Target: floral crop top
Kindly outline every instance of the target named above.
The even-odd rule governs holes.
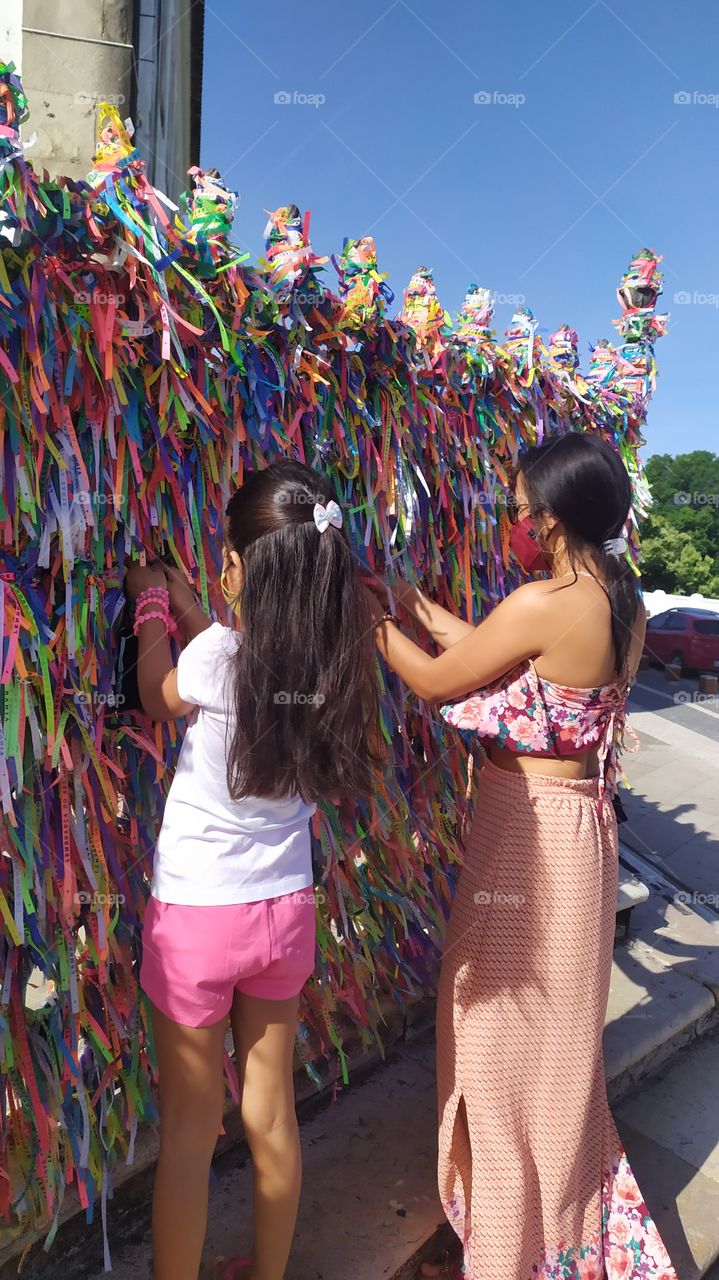
[[[619,757],[623,749],[636,750],[637,741],[628,725],[626,707],[630,683],[617,681],[592,689],[559,685],[538,676],[533,661],[529,660],[461,701],[440,707],[441,715],[456,728],[475,731],[483,743],[541,757],[571,756],[594,746],[599,746],[599,787],[600,809],[606,789],[613,795],[617,788]],[[624,734],[629,730],[633,744],[627,748]]]

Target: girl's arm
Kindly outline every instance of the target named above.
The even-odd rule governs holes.
[[[177,673],[172,660],[168,637],[163,620],[151,618],[140,624],[138,631],[138,690],[143,709],[155,721],[166,721],[180,718],[189,714],[194,705],[183,701],[179,696],[177,688]],[[132,564],[125,578],[125,590],[133,600],[148,587],[167,587],[167,579],[161,567]]]
[[[526,584],[515,591],[495,608],[486,619],[437,657],[429,656],[390,621],[382,620],[381,608],[375,598],[372,606],[378,646],[387,663],[423,701],[439,703],[456,699],[493,681],[528,658],[539,656],[552,641],[543,594],[536,591],[536,584]]]
[[[193,600],[191,604],[179,614],[173,609],[173,613],[178,623],[183,628],[187,642],[193,639],[212,624],[212,619],[206,614],[197,600]]]
[[[172,612],[175,619],[181,627],[188,642],[210,626],[213,621],[202,609],[190,585],[182,572],[175,566],[163,564]]]
[[[177,670],[172,661],[167,633],[163,622],[158,619],[149,619],[140,625],[138,633],[138,689],[143,708],[154,721],[165,721],[178,719],[188,715],[194,708],[194,704],[184,702],[179,696],[177,688]]]

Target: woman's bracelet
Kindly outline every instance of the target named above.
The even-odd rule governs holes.
[[[398,626],[397,620],[394,616],[390,611],[386,611],[382,616],[375,624],[376,627],[380,625],[385,622],[391,622]]]

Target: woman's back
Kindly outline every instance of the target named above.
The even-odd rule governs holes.
[[[612,629],[611,607],[605,589],[592,575],[581,570],[577,575],[569,574],[563,581],[555,579],[530,584],[523,590],[535,593],[542,603],[548,634],[543,651],[533,662],[538,675],[543,679],[581,689],[594,688],[609,684],[618,678]],[[635,673],[643,646],[645,619],[644,610],[640,606],[632,632],[627,664],[627,677],[631,678]]]
[[[530,583],[523,590],[536,595],[543,618],[543,647],[531,664],[540,682],[577,691],[602,691],[599,702],[605,709],[600,712],[596,698],[582,709],[579,700],[572,699],[573,706],[562,707],[558,690],[540,692],[535,720],[541,717],[536,749],[525,751],[493,740],[487,751],[494,764],[513,772],[539,773],[576,779],[594,777],[602,772],[603,757],[610,748],[607,736],[613,734],[617,715],[623,726],[627,687],[636,672],[643,646],[646,621],[644,607],[640,604],[631,632],[625,670],[618,674],[610,602],[602,583],[583,570],[560,579]],[[579,742],[583,731],[592,744],[584,749],[562,749],[555,721],[564,717],[577,730]],[[539,736],[546,739],[541,750]]]

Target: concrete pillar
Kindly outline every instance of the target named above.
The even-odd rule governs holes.
[[[6,62],[14,62],[18,74],[22,74],[22,40],[23,0],[3,0],[0,12],[0,59]]]
[[[63,174],[82,178],[88,171],[95,143],[96,104],[104,99],[117,105],[123,118],[130,114],[134,61],[132,0],[24,0],[22,17],[23,37],[23,79],[31,114],[24,134],[37,133],[37,141],[26,154],[36,170],[47,169],[51,176]],[[7,0],[3,0],[3,22]]]

